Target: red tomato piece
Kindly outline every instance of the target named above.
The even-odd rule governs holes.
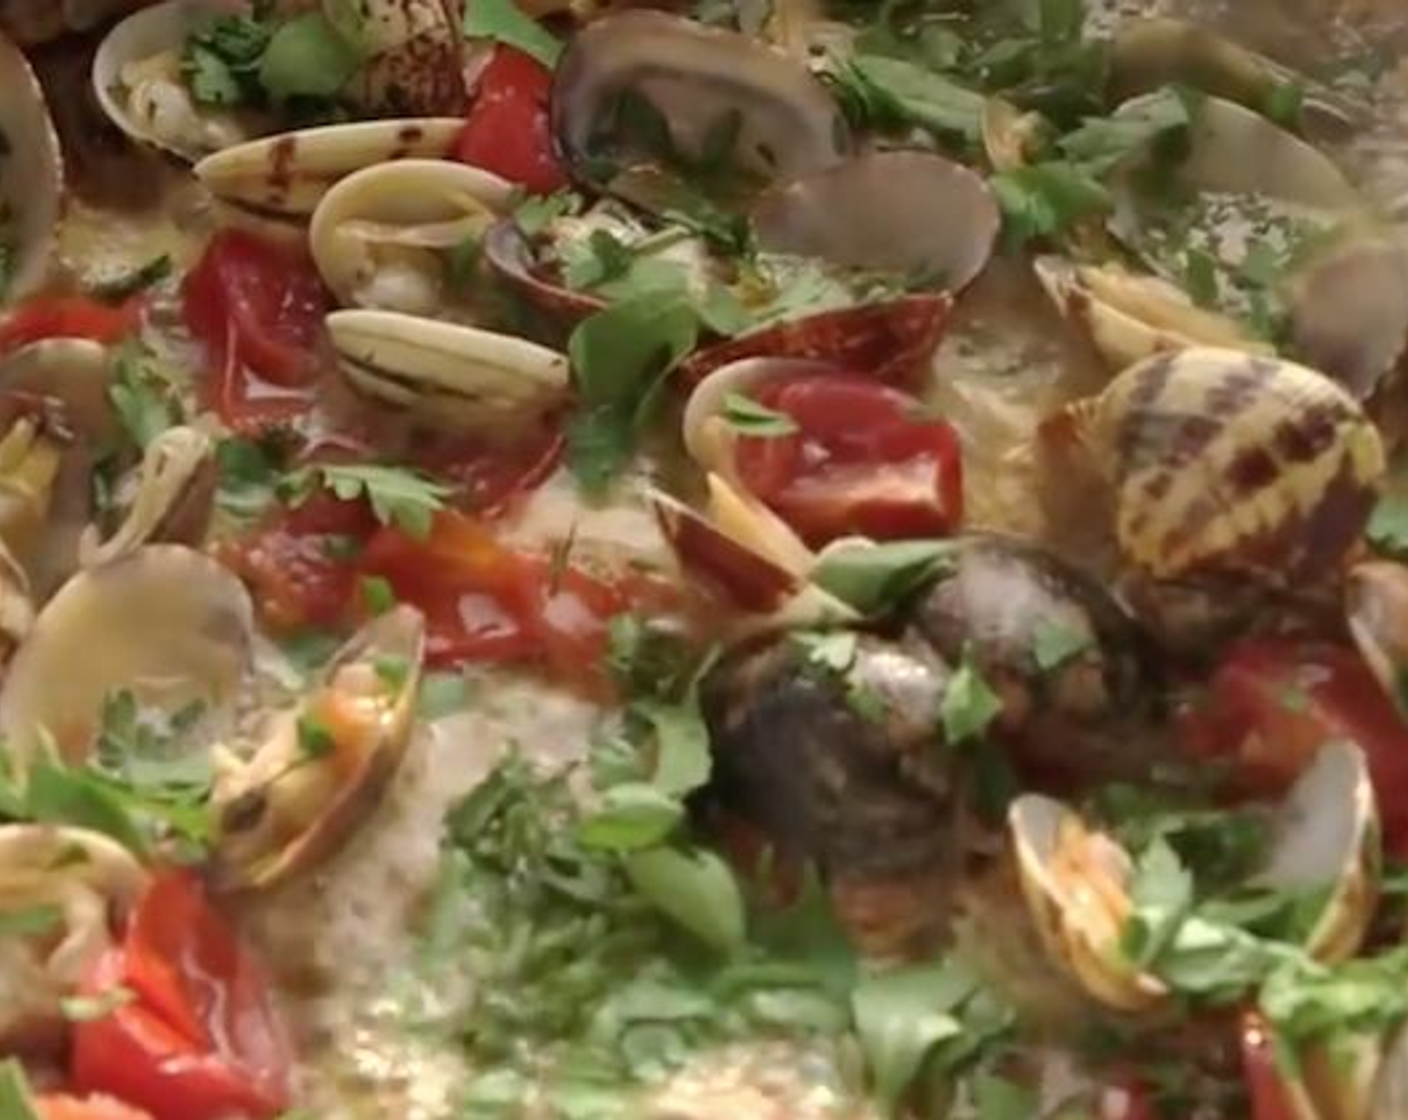
[[[34,342],[54,338],[70,337],[87,339],[107,345],[117,343],[136,331],[140,322],[142,303],[136,297],[119,304],[110,304],[76,296],[72,297],[42,297],[27,301],[0,317],[0,353]]]
[[[45,1094],[37,1097],[34,1103],[41,1120],[152,1120],[151,1114],[106,1096],[92,1096],[82,1099],[68,1095]]]
[[[553,150],[549,111],[553,73],[526,53],[500,44],[479,78],[478,91],[467,115],[466,124],[451,153],[454,159],[495,173],[535,194],[548,194],[565,186],[568,182]]]
[[[290,1057],[283,1029],[274,1012],[262,970],[213,909],[196,877],[189,871],[162,872],[137,907],[122,947],[104,954],[84,982],[84,995],[99,995],[125,986],[135,997],[103,1017],[75,1025],[71,1080],[81,1092],[107,1093],[146,1109],[155,1120],[226,1120],[230,1117],[272,1118],[288,1106]]]
[[[247,430],[287,421],[306,411],[311,400],[307,390],[321,370],[317,352],[322,332],[322,319],[332,305],[313,264],[306,255],[236,230],[223,230],[212,239],[200,261],[186,277],[182,289],[184,320],[194,336],[205,345],[214,376],[206,387],[207,403],[230,425]]]
[[[1345,739],[1364,750],[1378,799],[1387,849],[1397,857],[1408,857],[1408,728],[1357,653],[1344,646],[1271,639],[1250,639],[1234,645],[1215,674],[1207,697],[1182,714],[1182,732],[1187,747],[1200,757],[1230,759],[1241,784],[1252,793],[1273,793],[1286,787],[1326,742]]]
[[[914,398],[861,375],[840,372],[779,379],[754,393],[759,404],[793,418],[800,430],[792,435],[743,437],[737,443],[737,465],[744,484],[814,547],[852,533],[886,540],[949,533],[961,522],[963,497],[960,449],[956,432],[943,420],[914,418]]]

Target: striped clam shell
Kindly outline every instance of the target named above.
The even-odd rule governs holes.
[[[1354,399],[1325,375],[1288,361],[1226,349],[1201,347],[1152,357],[1121,373],[1098,397],[1072,406],[1070,416],[1115,490],[1117,539],[1127,560],[1157,579],[1169,579],[1215,571],[1249,572],[1293,581],[1322,576],[1342,562],[1361,534],[1385,472],[1385,452],[1378,431]]]

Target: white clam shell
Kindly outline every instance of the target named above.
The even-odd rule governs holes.
[[[1009,813],[1009,828],[1027,908],[1046,948],[1095,1000],[1123,1011],[1145,1011],[1159,1004],[1169,994],[1161,981],[1122,961],[1117,951],[1117,937],[1129,910],[1128,887],[1133,868],[1129,855],[1111,839],[1087,827],[1074,811],[1053,798],[1026,794],[1014,801]],[[1334,964],[1357,953],[1377,905],[1381,867],[1379,831],[1374,798],[1362,752],[1348,743],[1331,743],[1324,747],[1277,808],[1272,819],[1271,848],[1265,866],[1251,881],[1255,885],[1300,892],[1329,888],[1325,906],[1303,946],[1309,955]]]
[[[246,9],[239,0],[167,0],[129,15],[107,33],[94,56],[91,72],[93,90],[100,107],[115,126],[133,140],[189,161],[245,139],[245,126],[232,115],[195,103],[180,76],[179,62],[188,37],[214,17]]]
[[[1237,322],[1196,306],[1181,289],[1159,278],[1130,272],[1118,265],[1079,265],[1061,257],[1048,255],[1036,258],[1032,265],[1046,293],[1065,318],[1086,333],[1111,369],[1118,372],[1157,353],[1197,346],[1221,346],[1259,354],[1275,354],[1272,346],[1251,337]]]
[[[0,289],[0,303],[29,295],[43,284],[48,274],[64,199],[64,168],[59,144],[38,79],[16,46],[0,34],[0,135],[5,139],[0,148],[0,240],[14,255],[8,289]]]
[[[14,762],[23,767],[31,760],[47,733],[66,759],[80,759],[89,751],[105,702],[115,691],[128,690],[139,700],[173,712],[198,699],[220,711],[227,709],[247,675],[252,654],[253,612],[249,596],[238,579],[210,557],[179,545],[157,545],[139,549],[112,563],[79,572],[49,601],[15,654],[0,690],[0,729]]]
[[[409,744],[424,659],[425,629],[423,617],[412,607],[400,605],[370,621],[335,654],[312,697],[272,718],[261,743],[247,763],[227,760],[217,773],[211,799],[218,827],[211,875],[218,889],[229,891],[268,889],[330,858],[377,808],[400,768]],[[319,718],[318,700],[328,693],[341,694],[344,709],[364,720],[359,735],[350,735],[323,758],[309,759],[300,743],[299,724],[303,717]],[[388,664],[404,674],[398,681],[384,678]]]
[[[230,206],[274,222],[305,223],[332,186],[353,173],[397,159],[437,159],[447,155],[465,123],[459,118],[428,117],[355,122],[302,129],[252,140],[212,153],[195,165],[195,174],[217,199]]]
[[[480,235],[509,207],[514,188],[496,175],[451,161],[409,159],[375,165],[356,172],[330,189],[314,211],[309,229],[309,246],[323,280],[344,304],[433,316],[453,300],[446,288],[444,255]]]
[[[446,427],[493,435],[537,418],[563,401],[569,385],[569,362],[565,355],[524,339],[462,325],[386,311],[345,309],[328,315],[326,324],[348,380],[364,393],[414,411]]]

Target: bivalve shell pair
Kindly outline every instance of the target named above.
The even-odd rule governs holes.
[[[1076,403],[1046,427],[1048,436],[1075,435],[1112,489],[1116,538],[1128,564],[1159,581],[1217,573],[1251,574],[1281,585],[1319,578],[1331,573],[1357,544],[1386,473],[1385,452],[1379,433],[1355,399],[1329,378],[1296,363],[1224,349],[1199,347],[1153,357],[1120,374],[1098,397]]]
[[[1129,852],[1062,803],[1040,795],[1024,795],[1014,802],[1009,813],[1009,831],[1029,912],[1050,955],[1098,1002],[1125,1012],[1148,1011],[1170,994],[1164,983],[1125,958],[1119,949],[1121,933],[1135,908],[1130,893],[1134,864]],[[1304,943],[1305,952],[1320,960],[1337,963],[1353,955],[1361,944],[1378,901],[1381,856],[1376,805],[1362,751],[1348,743],[1326,744],[1269,818],[1271,852],[1251,885],[1297,892],[1326,890],[1325,901]]]

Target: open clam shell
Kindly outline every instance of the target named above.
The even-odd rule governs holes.
[[[1116,841],[1089,826],[1069,807],[1042,795],[1024,795],[1015,801],[1009,813],[1009,829],[1027,907],[1047,949],[1095,1000],[1124,1011],[1148,1010],[1168,995],[1159,978],[1140,971],[1118,953],[1119,936],[1134,907],[1129,896],[1134,862]],[[1325,891],[1324,905],[1303,946],[1317,960],[1336,963],[1353,955],[1359,949],[1378,902],[1381,856],[1377,811],[1362,751],[1349,743],[1327,743],[1272,814],[1270,852],[1252,884],[1286,890]]]
[[[1112,370],[1119,371],[1156,354],[1196,346],[1218,346],[1271,356],[1275,348],[1251,337],[1240,323],[1196,306],[1180,288],[1158,277],[1134,273],[1117,264],[1081,265],[1058,256],[1038,256],[1032,265],[1043,287],[1062,315],[1088,336]]]
[[[1302,91],[1300,122],[1342,130],[1362,120],[1368,109],[1267,57],[1231,41],[1200,24],[1172,18],[1143,18],[1123,21],[1111,44],[1109,94],[1119,102],[1170,85],[1184,85],[1261,112],[1267,110],[1281,90],[1291,87]]]
[[[924,373],[941,339],[954,303],[950,295],[910,295],[882,302],[859,304],[779,323],[699,349],[681,365],[675,376],[687,384],[696,383],[715,370],[742,359],[763,357],[825,361],[847,369],[864,370],[886,383],[906,383]]]
[[[642,165],[654,166],[659,157],[638,126],[641,116],[664,122],[672,145],[685,159],[699,160],[726,139],[730,166],[743,179],[756,183],[794,180],[843,161],[854,149],[852,134],[837,102],[802,63],[743,34],[708,27],[684,18],[653,11],[627,11],[596,21],[575,36],[557,66],[552,99],[552,127],[558,149],[573,176],[583,183],[645,204],[651,197],[633,188],[634,171]]]
[[[0,277],[8,276],[8,284],[0,283],[0,304],[32,293],[46,278],[54,251],[55,235],[64,202],[64,168],[59,143],[39,82],[21,52],[6,38],[0,34],[0,134],[6,142],[0,146],[0,263]]]
[[[101,344],[81,339],[55,339],[29,344],[0,361],[0,395],[31,398],[53,403],[53,419],[27,435],[25,413],[9,427],[4,443],[7,450],[0,472],[0,493],[7,495],[0,505],[1,536],[27,572],[41,601],[79,566],[81,538],[92,512],[92,472],[98,450],[112,445],[117,429],[117,418],[108,391],[111,379],[111,357]]]
[[[92,87],[98,103],[109,120],[132,140],[191,162],[208,153],[239,143],[261,128],[258,121],[196,103],[182,75],[182,57],[188,38],[218,16],[239,12],[245,7],[237,0],[168,0],[133,12],[111,29],[100,43],[91,66]]]
[[[304,225],[332,186],[355,172],[400,159],[440,159],[447,155],[464,124],[461,118],[430,117],[345,123],[298,130],[245,142],[208,155],[194,166],[196,175],[217,199],[233,210],[267,222],[297,226]]]
[[[198,547],[203,542],[213,508],[218,479],[213,440],[196,428],[177,426],[164,431],[147,446],[138,474],[135,492],[122,522],[111,536],[101,541],[92,533],[84,541],[81,558],[85,567],[109,563],[149,543],[175,543]]]
[[[433,316],[455,300],[448,281],[450,253],[468,243],[477,244],[486,229],[509,206],[512,186],[493,174],[459,163],[434,160],[403,160],[380,164],[355,173],[332,187],[315,209],[309,229],[309,246],[322,278],[342,303]]]
[[[1300,360],[1332,377],[1359,399],[1368,399],[1408,352],[1408,240],[1401,234],[1370,230],[1334,244],[1305,263],[1289,281],[1287,303],[1290,351]]]
[[[267,737],[247,764],[226,760],[211,795],[216,827],[212,872],[217,888],[226,891],[268,889],[328,859],[343,846],[358,826],[377,808],[397,773],[408,749],[424,656],[424,622],[415,609],[400,605],[369,623],[336,654],[318,686],[296,709],[276,717]]]
[[[327,316],[327,327],[348,380],[360,391],[417,413],[448,428],[501,436],[541,417],[564,400],[569,386],[569,362],[565,355],[522,339],[466,326],[385,311],[345,310]]]
[[[150,875],[133,855],[109,837],[84,829],[36,824],[0,825],[0,916],[38,907],[52,907],[58,917],[58,927],[37,938],[11,932],[0,947],[0,1045],[17,1048],[61,1034],[65,1022],[60,1001],[73,994],[95,959],[112,944],[112,928],[124,921],[148,886]]]
[[[483,241],[484,255],[493,271],[533,305],[566,323],[573,324],[607,306],[607,300],[592,293],[569,288],[543,274],[531,243],[513,219],[505,218],[499,220],[486,231]]]
[[[85,570],[66,583],[46,605],[13,658],[0,691],[0,727],[13,761],[24,767],[49,737],[66,760],[81,760],[90,749],[100,724],[104,705],[118,691],[128,691],[140,702],[172,713],[199,701],[216,713],[227,712],[251,664],[253,607],[240,581],[212,559],[180,545],[155,545],[141,548],[109,564]]]
[[[781,186],[760,198],[751,211],[759,245],[765,250],[822,259],[839,266],[882,271],[923,279],[927,286],[959,292],[985,268],[1001,224],[999,209],[983,178],[964,166],[931,153],[907,150],[870,152]]]

